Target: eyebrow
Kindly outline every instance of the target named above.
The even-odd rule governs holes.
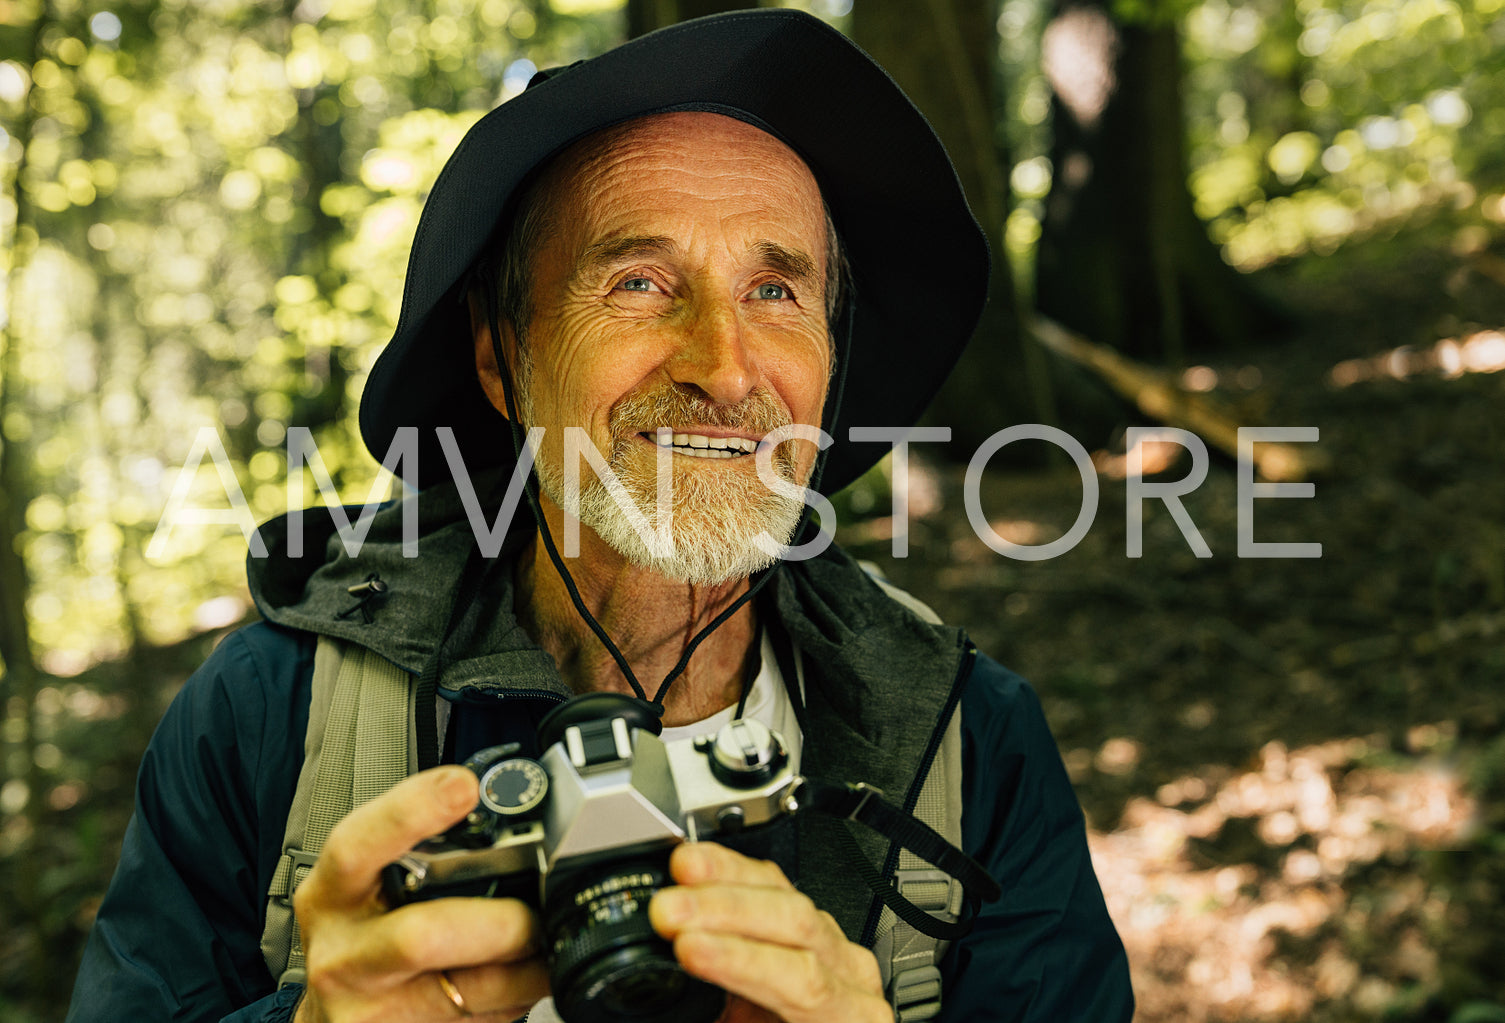
[[[818,284],[821,280],[821,276],[813,260],[802,251],[790,248],[771,241],[761,241],[754,245],[754,253],[758,260],[780,274],[803,286]]]
[[[575,281],[591,276],[599,269],[618,262],[649,256],[672,254],[678,251],[678,245],[668,236],[627,236],[603,241],[588,247],[576,261],[571,277]]]
[[[660,235],[642,235],[609,239],[589,246],[576,261],[571,277],[575,281],[591,276],[601,268],[620,262],[651,256],[674,255],[681,250],[675,239]],[[812,259],[802,251],[772,241],[764,240],[754,244],[752,250],[755,261],[803,286],[820,284],[821,275]]]

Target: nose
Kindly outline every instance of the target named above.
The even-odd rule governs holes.
[[[759,382],[759,367],[747,340],[734,299],[716,300],[706,299],[699,302],[680,346],[666,368],[675,383],[697,388],[713,401],[722,404],[735,404],[745,398]]]

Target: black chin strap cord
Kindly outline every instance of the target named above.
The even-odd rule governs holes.
[[[524,489],[547,553],[561,578],[577,611],[611,655],[638,698],[646,701],[646,694],[624,656],[586,606],[555,545],[539,500],[536,472],[530,470]],[[521,462],[525,434],[518,415],[510,371],[500,344],[500,318],[494,282],[488,273],[482,285],[494,357],[503,387],[505,404],[516,464]]]
[[[677,663],[666,676],[650,701],[625,657],[587,607],[554,542],[540,503],[536,471],[530,471],[524,489],[546,550],[577,611],[614,660],[638,698],[650,702],[662,716],[664,696],[671,684],[684,673],[691,658],[702,642],[757,595],[779,569],[779,563],[755,574],[747,590],[715,617],[690,640]],[[525,433],[517,412],[511,372],[500,343],[500,317],[494,274],[483,272],[480,276],[493,352],[502,384],[515,461],[521,462]],[[852,338],[855,304],[853,291],[849,283],[843,314],[842,345],[837,355],[836,378],[828,422],[837,422],[843,396]],[[808,489],[817,493],[824,473],[828,448],[818,452]],[[806,504],[793,536],[797,540],[811,520],[812,507]]]

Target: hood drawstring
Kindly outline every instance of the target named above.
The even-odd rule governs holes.
[[[363,582],[347,587],[347,594],[358,599],[357,603],[351,607],[337,613],[334,618],[342,620],[360,612],[364,624],[372,624],[374,620],[374,609],[373,604],[381,602],[388,593],[388,585],[381,580],[378,572],[369,573]]]

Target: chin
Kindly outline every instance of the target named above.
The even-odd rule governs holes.
[[[606,539],[631,565],[651,571],[669,581],[697,587],[714,587],[743,580],[758,570],[772,566],[779,558],[752,546],[736,552],[707,550],[676,542],[674,554],[667,557],[656,556],[629,526],[628,535]]]
[[[753,473],[704,472],[697,466],[674,472],[672,487],[671,549],[666,551],[646,541],[604,484],[594,479],[582,489],[577,509],[557,500],[631,564],[656,572],[668,580],[698,586],[712,586],[740,580],[775,563],[794,535],[804,506],[771,492]],[[625,497],[648,524],[656,527],[656,481],[652,473],[633,472],[629,466],[617,466]],[[756,542],[761,533],[773,538],[774,544]]]

